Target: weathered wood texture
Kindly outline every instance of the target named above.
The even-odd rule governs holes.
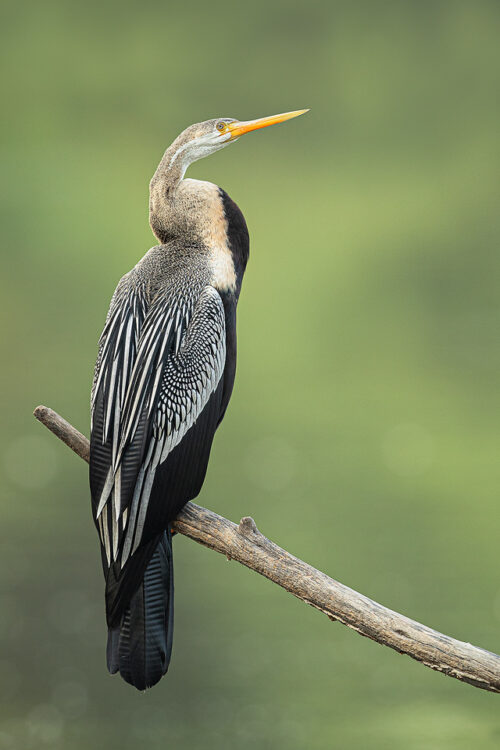
[[[88,463],[90,459],[90,445],[87,438],[63,418],[53,410],[44,406],[38,406],[34,411],[34,416],[42,423],[78,455]]]
[[[242,564],[266,577],[306,603],[326,614],[332,621],[338,621],[359,633],[412,658],[435,670],[479,688],[500,693],[500,656],[438,632],[385,607],[338,582],[287,552],[261,534],[250,516],[243,518],[238,525],[189,501],[181,512],[173,525],[174,530]],[[33,415],[88,463],[89,457],[89,444],[87,439],[54,411],[44,406],[38,406]]]

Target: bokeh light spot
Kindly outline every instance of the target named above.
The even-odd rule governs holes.
[[[27,723],[28,733],[30,737],[43,743],[44,744],[51,745],[56,742],[61,738],[63,730],[63,720],[60,713],[56,707],[50,704],[40,704],[33,709],[28,716]]]

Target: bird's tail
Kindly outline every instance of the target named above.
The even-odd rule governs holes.
[[[119,671],[124,680],[139,690],[143,690],[156,684],[167,671],[171,655],[173,632],[173,600],[174,596],[172,542],[170,528],[161,537],[145,571],[142,582],[132,598],[118,627],[108,629],[107,660],[108,671],[113,674]]]

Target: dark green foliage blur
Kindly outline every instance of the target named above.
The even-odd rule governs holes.
[[[86,465],[30,417],[35,404],[49,404],[87,434],[89,391],[96,346],[112,292],[119,278],[155,243],[147,222],[148,181],[168,143],[190,123],[222,115],[246,119],[309,106],[306,117],[257,133],[192,168],[188,175],[217,182],[240,204],[251,230],[251,256],[239,308],[239,359],[235,393],[215,444],[201,503],[235,520],[251,513],[263,532],[295,554],[378,601],[451,635],[497,652],[500,648],[499,493],[499,236],[500,6],[486,1],[246,2],[34,2],[4,6],[1,19],[2,95],[2,373],[0,629],[0,749],[189,748],[462,750],[499,748],[499,698],[449,679],[341,627],[246,569],[183,538],[175,538],[176,628],[170,674],[144,696],[106,672],[103,592],[97,540],[90,516]]]

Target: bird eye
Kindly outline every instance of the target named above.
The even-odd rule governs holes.
[[[226,128],[226,124],[223,122],[218,122],[216,126],[217,130],[218,130],[221,132],[223,132]]]

